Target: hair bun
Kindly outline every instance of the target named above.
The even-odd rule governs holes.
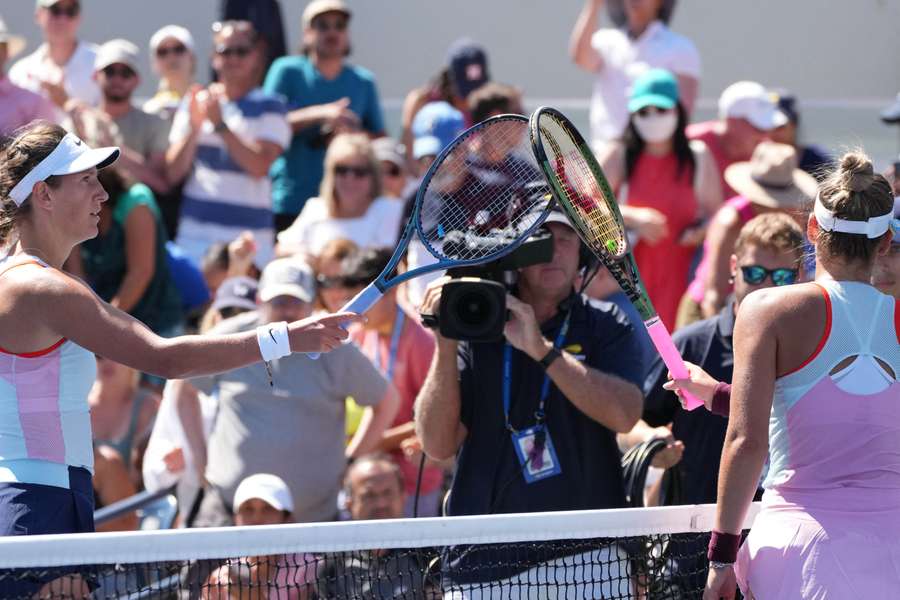
[[[840,169],[845,188],[853,192],[863,192],[873,183],[875,174],[873,165],[866,155],[859,152],[849,152],[842,157],[840,165]]]

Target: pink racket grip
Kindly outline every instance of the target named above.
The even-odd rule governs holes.
[[[675,346],[667,329],[658,316],[644,323],[653,343],[674,379],[689,379],[689,374],[687,368],[680,354]],[[688,392],[682,391],[685,408],[690,411],[703,406],[703,402]]]

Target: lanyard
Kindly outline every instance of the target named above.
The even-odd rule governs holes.
[[[402,309],[398,305],[393,327],[389,350],[388,362],[384,372],[385,376],[388,381],[393,381],[393,376],[404,319],[404,314]],[[376,338],[375,351],[375,363],[378,369],[382,369],[382,365],[380,355],[380,339]]]
[[[506,429],[514,433],[518,432],[510,424],[509,416],[511,401],[511,381],[512,347],[509,343],[506,343],[504,349],[503,382],[503,404]],[[549,376],[545,373],[542,385],[540,399],[538,408],[535,412],[536,424],[541,427],[545,416],[544,409],[546,400],[549,392],[550,382]],[[554,342],[553,346],[558,349],[563,345],[569,326],[571,309],[566,315],[559,332]]]

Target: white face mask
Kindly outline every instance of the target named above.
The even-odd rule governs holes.
[[[666,141],[672,137],[677,127],[678,116],[676,110],[669,110],[663,113],[656,113],[645,116],[635,114],[633,118],[635,127],[642,139],[646,142],[653,143]]]

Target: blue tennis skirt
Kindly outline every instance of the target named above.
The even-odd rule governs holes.
[[[86,469],[69,466],[69,489],[48,485],[24,483],[0,483],[0,536],[54,534],[94,532],[94,498],[91,473]],[[0,598],[28,598],[46,583],[54,579],[77,572],[72,566],[34,569],[11,569],[0,572]]]

